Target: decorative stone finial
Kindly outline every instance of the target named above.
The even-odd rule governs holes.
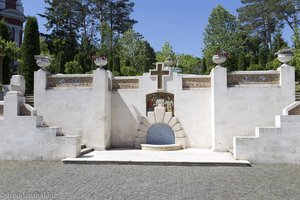
[[[107,65],[108,62],[106,57],[104,56],[95,56],[94,58],[94,62],[96,65],[97,66],[98,66],[100,70],[105,70],[102,68],[106,65]]]
[[[215,64],[220,65],[225,62],[226,62],[228,55],[228,53],[224,51],[220,51],[222,52],[218,52],[215,56],[214,54],[212,60]]]
[[[289,49],[281,49],[283,50],[279,50],[275,55],[277,55],[277,59],[285,65],[289,65],[288,64],[293,58],[293,50]]]
[[[46,68],[51,64],[52,58],[48,56],[40,55],[35,55],[36,63],[42,70],[46,71]]]
[[[168,67],[175,67],[176,63],[176,62],[172,60],[171,56],[168,56],[167,60],[165,61],[164,62],[165,66]]]

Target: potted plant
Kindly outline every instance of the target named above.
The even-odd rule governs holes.
[[[212,60],[215,64],[219,65],[225,62],[227,59],[229,55],[229,53],[225,51],[219,51],[213,56]]]
[[[286,64],[292,60],[293,58],[293,50],[288,48],[284,49],[279,50],[277,53],[274,54],[277,55],[277,59],[281,62],[285,64]]]

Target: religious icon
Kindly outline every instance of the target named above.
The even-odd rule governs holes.
[[[147,102],[147,111],[154,111],[154,107],[156,106],[156,97],[154,95],[150,95],[150,97]]]
[[[174,104],[170,97],[168,96],[165,101],[164,104],[166,108],[166,112],[173,112],[173,108]]]
[[[159,105],[158,104],[160,101],[162,105],[166,108],[166,112],[172,112],[172,113],[174,117],[174,94],[161,92],[155,92],[157,93],[152,93],[147,95],[146,98],[146,111],[148,115],[148,112],[153,112],[155,107]]]

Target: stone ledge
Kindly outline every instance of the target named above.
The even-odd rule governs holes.
[[[182,145],[180,144],[162,145],[158,145],[146,144],[141,144],[141,146],[142,150],[151,151],[169,151],[180,150],[182,149]]]

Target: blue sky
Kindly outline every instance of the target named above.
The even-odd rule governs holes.
[[[237,16],[236,9],[242,6],[239,0],[133,0],[135,3],[135,10],[131,17],[138,21],[134,28],[137,32],[141,33],[156,51],[159,51],[165,42],[168,41],[173,46],[173,50],[177,53],[191,54],[199,57],[202,55],[201,50],[203,47],[203,34],[210,14],[213,8],[220,4],[232,13]],[[25,15],[37,16],[38,13],[43,13],[46,5],[43,0],[22,0],[25,11]],[[47,32],[43,24],[45,23],[44,19],[38,17],[40,32]],[[290,41],[291,35],[291,31],[285,31],[284,35],[287,41]]]

